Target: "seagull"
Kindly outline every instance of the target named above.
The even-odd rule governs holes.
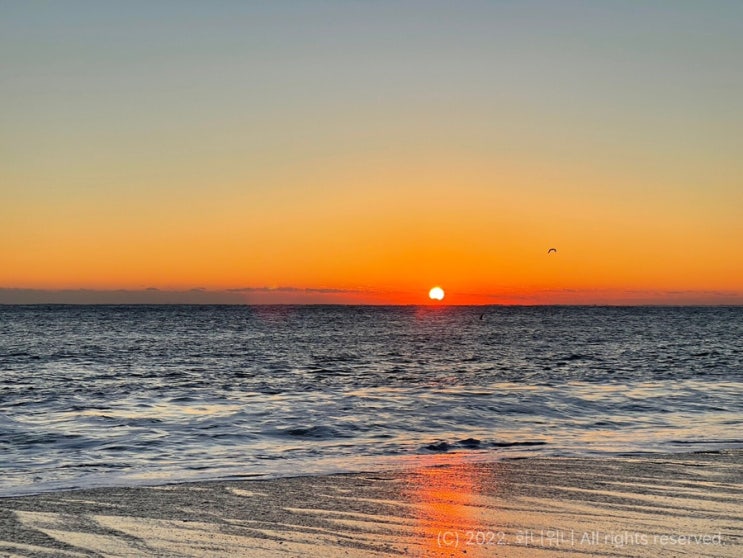
[[[548,252],[548,255],[553,252],[557,253],[557,249],[555,248],[549,248],[547,254]]]

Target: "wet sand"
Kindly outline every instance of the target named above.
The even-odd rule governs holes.
[[[743,450],[714,453],[596,459],[525,458],[489,463],[469,463],[459,454],[431,455],[410,468],[389,472],[187,484],[150,487],[79,490],[0,499],[0,556],[168,556],[280,556],[454,556],[555,557],[584,556],[690,556],[743,557]]]

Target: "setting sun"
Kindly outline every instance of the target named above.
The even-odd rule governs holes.
[[[429,292],[429,298],[433,300],[440,301],[444,299],[445,295],[445,293],[443,289],[437,286],[438,287],[433,287]]]

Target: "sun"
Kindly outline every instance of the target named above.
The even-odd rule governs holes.
[[[437,286],[432,288],[429,292],[429,298],[433,300],[440,301],[444,299],[445,295],[445,294],[444,290],[440,287]]]

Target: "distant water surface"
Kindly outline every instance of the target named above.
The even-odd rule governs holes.
[[[254,475],[269,476],[377,468],[432,452],[464,452],[483,459],[526,454],[573,455],[712,450],[743,446],[743,308],[584,307],[144,306],[0,306],[0,496],[65,487],[166,482]]]

